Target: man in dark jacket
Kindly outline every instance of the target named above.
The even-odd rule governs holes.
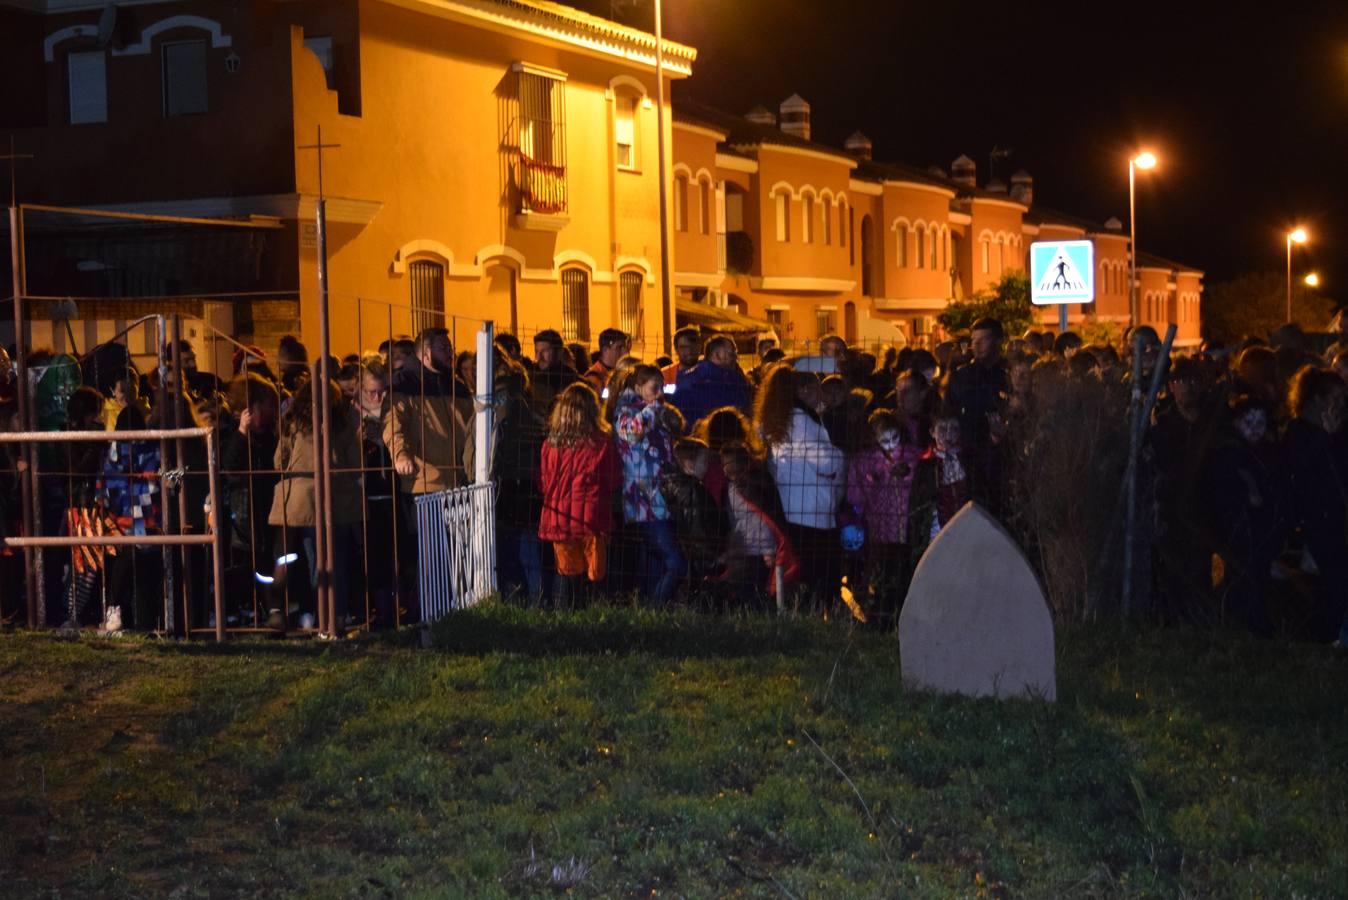
[[[703,483],[710,461],[710,451],[706,443],[696,438],[682,438],[675,444],[674,455],[678,469],[662,478],[661,488],[674,518],[677,540],[689,564],[692,579],[696,582],[711,572],[722,553],[726,527],[720,509]]]
[[[1168,620],[1193,624],[1207,618],[1211,612],[1205,608],[1211,589],[1212,539],[1200,507],[1199,490],[1220,420],[1207,395],[1200,365],[1192,358],[1177,358],[1169,371],[1167,382],[1172,402],[1169,408],[1159,413],[1148,439],[1154,458],[1156,477],[1157,536],[1156,549],[1158,594],[1164,607],[1161,611]]]
[[[555,330],[547,329],[537,333],[535,337],[535,365],[530,373],[533,409],[544,418],[549,414],[556,398],[569,386],[581,377],[569,363],[562,336]]]
[[[738,365],[736,348],[732,339],[722,334],[708,339],[705,348],[705,358],[692,369],[678,374],[673,400],[684,416],[687,429],[691,430],[696,422],[715,409],[726,406],[735,407],[746,414],[750,412],[751,393],[748,380]]]
[[[960,422],[971,497],[997,516],[1001,513],[1005,485],[1002,441],[1005,435],[1005,424],[1002,417],[1004,405],[1011,392],[1009,377],[1001,348],[1003,329],[999,320],[985,317],[975,322],[970,332],[974,361],[955,371],[950,379],[945,398],[947,406]]]

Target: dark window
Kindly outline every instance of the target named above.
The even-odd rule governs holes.
[[[579,269],[567,269],[562,271],[562,302],[563,336],[565,340],[587,342],[590,336],[588,300],[588,278],[586,273]]]
[[[626,333],[638,338],[642,330],[640,319],[640,306],[643,276],[640,272],[621,272],[620,279],[620,292],[619,327]]]
[[[207,50],[205,41],[170,42],[163,45],[163,90],[165,115],[171,117],[206,113],[208,109],[207,88]]]
[[[421,260],[410,262],[409,267],[411,286],[411,301],[414,332],[418,334],[427,327],[444,327],[444,267],[437,262]]]
[[[72,52],[68,56],[69,106],[69,120],[71,124],[100,123],[107,121],[106,65],[105,51]]]

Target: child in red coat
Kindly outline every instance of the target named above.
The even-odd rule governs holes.
[[[559,607],[568,608],[576,602],[582,575],[594,584],[606,575],[608,538],[612,530],[613,495],[623,484],[617,454],[595,392],[587,384],[580,382],[570,385],[558,398],[549,418],[549,435],[542,448],[540,477],[543,499],[538,538],[553,543],[558,579],[556,598]]]

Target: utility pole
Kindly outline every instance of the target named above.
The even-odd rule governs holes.
[[[656,87],[660,238],[663,349],[667,354],[672,352],[672,334],[674,321],[671,283],[668,218],[667,175],[664,102],[664,65],[661,0],[654,0],[654,27],[656,42]]]
[[[10,185],[9,221],[12,277],[12,305],[14,333],[16,390],[21,431],[32,431],[29,405],[26,349],[24,340],[22,298],[25,292],[25,265],[21,231],[22,219],[17,202],[17,165],[19,160],[34,158],[29,154],[17,154],[11,133],[8,154],[0,157],[10,164]],[[28,624],[31,629],[39,627],[44,610],[39,602],[41,583],[40,551],[25,547],[24,552]],[[22,518],[25,536],[35,536],[35,519],[36,487],[33,483],[35,449],[31,445],[18,448],[26,470],[21,474]]]
[[[331,426],[328,393],[332,375],[329,370],[330,344],[328,266],[326,232],[326,204],[323,179],[323,150],[340,148],[340,144],[323,144],[320,124],[316,132],[316,142],[311,145],[301,145],[298,149],[317,152],[318,196],[316,206],[317,268],[319,291],[318,311],[320,332],[319,357],[317,366],[318,384],[310,384],[315,428],[314,450],[316,549],[319,593],[319,620],[321,631],[330,636],[337,636],[335,593],[332,581],[334,550],[330,460]]]

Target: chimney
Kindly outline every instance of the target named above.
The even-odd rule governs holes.
[[[754,124],[772,127],[776,127],[777,122],[774,114],[764,106],[760,105],[755,107],[745,114],[745,119]]]
[[[973,160],[966,155],[960,155],[951,165],[951,177],[954,182],[967,187],[976,187],[976,165]]]
[[[857,131],[848,137],[844,145],[845,152],[861,160],[871,160],[873,151],[872,141],[861,132]]]
[[[1012,198],[1028,207],[1033,206],[1033,178],[1026,170],[1020,170],[1011,177],[1011,189],[1010,193]]]
[[[793,95],[782,102],[779,108],[781,126],[782,132],[807,140],[811,139],[810,104],[797,94]]]

